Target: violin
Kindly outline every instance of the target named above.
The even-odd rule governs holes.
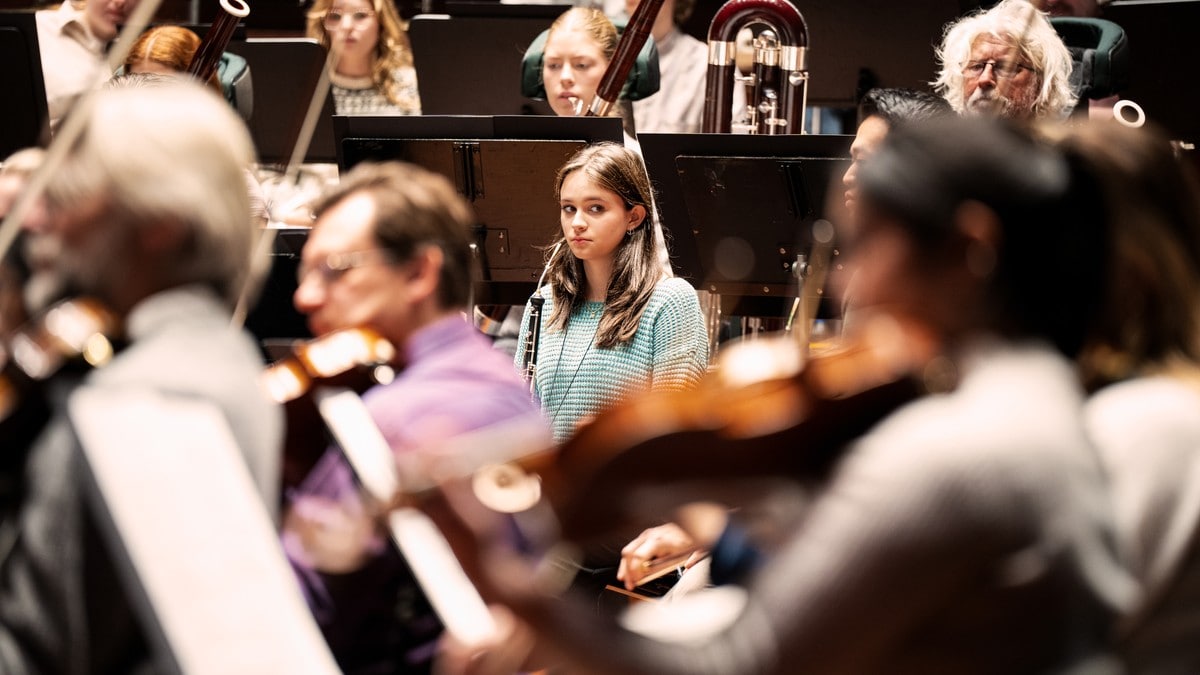
[[[285,406],[286,432],[283,471],[284,490],[299,484],[329,447],[328,433],[312,397],[313,390],[320,386],[345,387],[360,393],[373,385],[390,382],[394,375],[391,364],[397,358],[394,346],[377,332],[367,327],[335,331],[317,338],[292,345],[288,354],[266,368],[260,377],[261,384],[271,399]]]
[[[79,364],[89,367],[100,367],[109,362],[115,353],[114,339],[118,332],[119,321],[114,314],[97,301],[89,298],[74,298],[57,303],[10,335],[0,347],[0,420],[7,420],[18,407],[23,396],[64,369]]]
[[[6,498],[21,482],[21,469],[28,449],[49,421],[52,411],[48,387],[54,379],[64,374],[80,374],[108,363],[119,347],[120,323],[114,314],[97,301],[87,298],[76,298],[57,303],[19,328],[0,343],[0,433],[6,452],[0,454],[0,499]]]
[[[538,452],[515,463],[540,477],[542,492],[557,516],[564,538],[577,542],[639,524],[630,498],[652,488],[658,512],[710,494],[679,489],[680,484],[711,481],[699,488],[710,490],[714,481],[785,477],[801,482],[820,480],[834,465],[849,444],[902,405],[932,391],[946,391],[954,385],[954,373],[937,354],[938,345],[915,328],[885,316],[863,325],[859,338],[801,364],[794,340],[759,340],[747,345],[756,353],[726,356],[695,391],[659,392],[636,396],[596,417],[555,451]],[[754,359],[774,363],[790,359],[796,366],[790,374],[777,374],[747,382],[737,377]]]

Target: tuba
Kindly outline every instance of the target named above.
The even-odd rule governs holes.
[[[804,18],[796,7],[787,0],[730,0],[719,8],[710,25],[707,40],[709,52],[702,131],[706,133],[726,133],[731,131],[733,89],[735,81],[736,36],[742,28],[752,23],[764,23],[769,27],[754,42],[754,65],[748,81],[746,130],[750,133],[771,134],[790,134],[803,132],[808,78],[807,61],[808,31]]]

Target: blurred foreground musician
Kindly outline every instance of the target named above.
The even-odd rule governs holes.
[[[673,522],[646,529],[622,549],[622,557],[617,576],[631,592],[640,584],[652,561],[675,557],[689,551],[697,551],[684,565],[688,570],[712,549],[714,558],[710,569],[698,569],[680,588],[685,589],[711,581],[718,584],[736,579],[760,560],[757,552],[743,547],[745,535],[736,526],[723,532],[715,541],[697,541]],[[859,125],[850,149],[851,163],[842,176],[845,212],[849,216],[855,215],[858,198],[858,172],[881,145],[891,130],[914,124],[919,124],[954,114],[945,99],[927,92],[892,88],[873,88],[865,94],[858,108]],[[853,329],[852,282],[844,280],[842,293],[844,326]],[[712,515],[704,519],[711,522],[705,529],[722,530],[722,524]],[[703,575],[703,579],[694,578],[696,574]]]
[[[1162,133],[1149,127],[1133,129],[1110,122],[1091,122],[1055,131],[1058,146],[1096,173],[1102,185],[1113,252],[1107,286],[1095,289],[1104,299],[1104,312],[1092,329],[1080,363],[1087,387],[1096,392],[1089,400],[1086,418],[1110,478],[1117,520],[1119,551],[1141,586],[1141,597],[1118,631],[1120,651],[1134,673],[1188,673],[1200,671],[1200,646],[1195,637],[1200,614],[1200,402],[1200,183],[1191,168],[1176,157]]]
[[[446,179],[412,165],[363,163],[350,172],[315,205],[316,221],[303,250],[295,306],[306,315],[314,335],[361,327],[375,329],[396,347],[398,376],[393,381],[366,392],[364,402],[394,453],[411,452],[459,434],[511,420],[526,419],[537,425],[546,424],[509,358],[496,350],[464,317],[471,281],[470,247],[471,210]],[[337,448],[330,448],[295,493],[284,527],[283,542],[317,619],[343,670],[348,673],[427,672],[442,627],[399,553],[375,527],[369,505],[360,494],[350,466]]]
[[[119,318],[128,345],[109,364],[88,374],[74,391],[142,392],[167,401],[208,404],[225,421],[258,492],[250,500],[261,520],[277,501],[282,415],[256,387],[262,362],[250,337],[229,325],[232,305],[250,279],[256,229],[251,223],[243,169],[254,154],[246,129],[230,108],[210,90],[181,81],[154,88],[103,91],[71,114],[87,116],[83,133],[53,174],[45,193],[45,218],[27,222],[27,236],[57,249],[56,270],[71,287],[100,301]],[[147,628],[134,618],[137,593],[122,583],[110,527],[94,502],[86,500],[89,469],[83,455],[82,429],[67,408],[69,387],[55,380],[50,397],[55,416],[30,449],[24,468],[23,495],[15,516],[0,523],[6,548],[0,550],[0,669],[4,673],[72,673],[133,672],[150,664]],[[213,509],[213,505],[146,503],[145,510]],[[229,494],[212,494],[213,499],[229,500]]]
[[[955,382],[951,391],[926,395],[898,408],[844,449],[824,476],[814,479],[811,500],[792,530],[747,584],[747,597],[729,627],[710,635],[684,634],[670,641],[642,637],[537,587],[509,552],[485,549],[487,591],[530,624],[576,673],[992,673],[1045,672],[1100,665],[1114,614],[1128,605],[1132,591],[1111,547],[1113,527],[1103,475],[1084,431],[1083,395],[1070,360],[1080,348],[1091,312],[1084,290],[1100,282],[1104,264],[1091,183],[1071,172],[1064,160],[1012,129],[984,120],[949,118],[927,127],[895,129],[859,176],[859,213],[842,237],[856,276],[856,303],[883,320],[857,329],[866,338],[873,326],[886,328],[888,347],[905,350],[916,373],[938,372]],[[589,498],[589,519],[608,507]],[[681,472],[698,459],[681,455]]]

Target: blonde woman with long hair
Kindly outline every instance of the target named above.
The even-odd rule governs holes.
[[[421,111],[416,74],[405,25],[391,0],[316,0],[308,16],[307,34],[321,43],[327,49],[334,48],[340,51],[331,77],[336,113],[342,115],[419,115]]]

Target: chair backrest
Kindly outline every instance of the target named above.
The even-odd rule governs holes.
[[[1096,18],[1057,17],[1050,21],[1072,54],[1074,66],[1070,82],[1082,105],[1089,99],[1100,99],[1115,95],[1129,85],[1130,59],[1128,45],[1124,30],[1113,22]]]
[[[253,83],[251,71],[248,62],[242,56],[229,52],[223,52],[218,65],[218,77],[225,97],[245,121],[249,122],[253,114]]]
[[[621,99],[636,100],[644,99],[657,92],[660,86],[660,78],[657,52],[652,39],[647,39],[639,53],[620,95]],[[538,35],[526,50],[522,63],[522,95],[543,101],[547,96],[542,78],[543,59],[545,46],[549,31],[548,29]],[[619,33],[623,30],[624,25],[619,23],[616,26]]]

